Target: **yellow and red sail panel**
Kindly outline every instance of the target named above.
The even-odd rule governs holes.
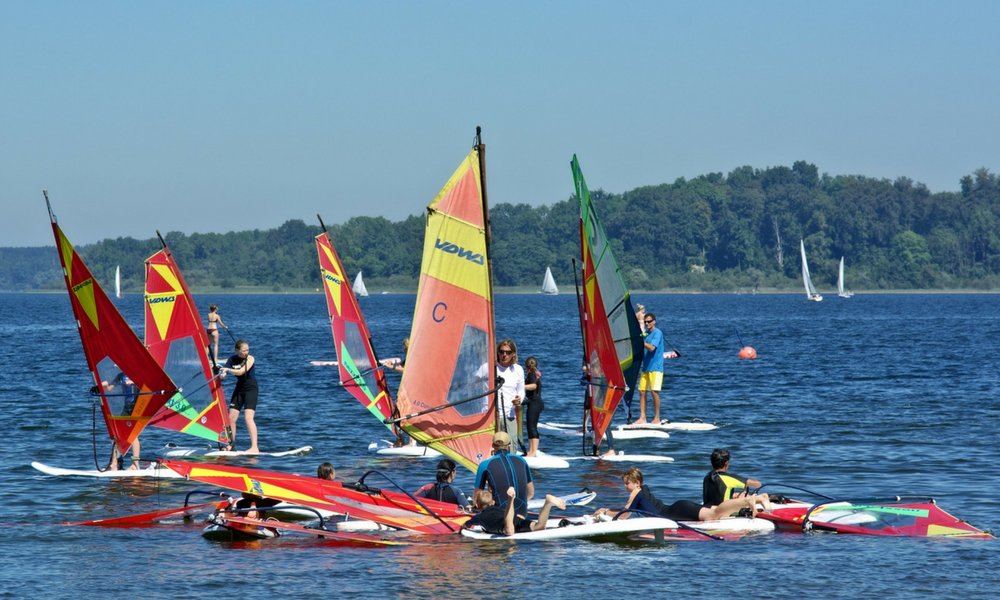
[[[151,419],[151,425],[178,431],[223,444],[229,444],[229,425],[228,410],[221,382],[215,375],[210,359],[209,341],[197,308],[177,264],[168,248],[165,246],[146,261],[145,304],[145,341],[150,353],[172,379],[178,390],[163,408]]]
[[[593,205],[576,155],[571,162],[576,192],[580,206],[581,256],[584,268],[583,275],[584,337],[592,397],[591,421],[594,432],[594,446],[599,445],[619,403],[624,398],[630,403],[641,366],[643,347],[640,327],[632,305],[629,291],[623,279]]]
[[[381,422],[393,416],[393,402],[389,392],[384,373],[379,365],[370,340],[370,334],[351,285],[345,276],[343,266],[327,231],[315,237],[333,337],[338,359],[338,365],[342,386],[349,392]],[[394,425],[386,424],[389,429],[395,431]]]
[[[464,160],[428,208],[421,272],[407,361],[397,399],[397,409],[404,416],[433,409],[440,409],[401,421],[402,428],[419,443],[432,447],[474,471],[479,463],[490,456],[496,424],[495,397],[490,392],[495,376],[495,352],[491,276],[489,271],[485,212],[478,146]],[[473,400],[452,406],[445,406],[469,398]]]
[[[782,525],[802,528],[804,522],[808,522],[813,529],[831,531],[847,534],[894,536],[941,537],[954,537],[992,539],[993,535],[977,528],[965,521],[958,519],[941,508],[930,498],[913,499],[898,499],[859,501],[835,501],[816,506],[797,504],[789,507],[775,505],[771,512],[759,515]]]
[[[151,355],[115,307],[82,260],[57,223],[50,206],[49,212],[56,243],[86,359],[101,397],[101,408],[109,433],[120,453],[124,454],[150,420],[167,402],[174,393],[175,387],[170,378]]]
[[[213,464],[165,460],[163,464],[184,477],[204,483],[268,498],[368,520],[390,526],[423,533],[440,534],[457,532],[469,517],[457,505],[428,499],[421,499],[422,503],[435,514],[431,514],[406,494],[384,490],[361,491],[334,481],[327,481],[312,477]]]

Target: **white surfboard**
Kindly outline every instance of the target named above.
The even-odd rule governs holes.
[[[586,456],[566,457],[570,460],[583,460],[594,461],[617,462],[656,462],[663,463],[674,462],[673,457],[644,454],[626,454],[620,450],[619,453],[614,455],[594,456]]]
[[[606,538],[625,538],[637,533],[661,531],[683,531],[685,526],[707,532],[763,532],[774,531],[774,524],[764,519],[752,519],[737,517],[723,519],[715,521],[693,522],[679,524],[672,520],[660,517],[645,517],[620,520],[560,519],[551,516],[544,530],[513,534],[509,536],[485,533],[479,528],[462,530],[463,536],[479,539],[541,540],[601,537]],[[562,521],[571,521],[568,526],[559,526]]]
[[[273,457],[294,456],[299,456],[306,455],[312,452],[313,446],[306,446],[295,448],[280,452],[271,452],[249,453],[245,451],[230,451],[220,450],[210,447],[181,447],[170,444],[165,447],[156,451],[157,456],[175,458],[197,456],[226,457],[249,456],[269,456]]]
[[[717,429],[717,426],[713,423],[708,423],[698,420],[685,422],[681,421],[676,422],[667,420],[664,420],[659,423],[653,423],[635,424],[619,426],[619,428],[626,430],[652,430],[656,431],[675,430],[700,431],[705,431]]]
[[[339,365],[338,361],[334,360],[317,360],[313,361],[309,361],[309,365],[316,366],[337,366]]]
[[[564,468],[568,468],[569,464],[565,458],[546,454],[540,451],[534,456],[521,456],[527,463],[530,468],[535,469]]]
[[[635,428],[624,428],[628,426],[620,426],[610,431],[615,440],[652,439],[667,439],[671,436],[665,431],[653,429]],[[583,435],[579,426],[572,426],[565,424],[538,424],[539,429],[556,434],[562,435],[579,437]],[[592,432],[587,432],[588,437],[592,437]]]
[[[31,463],[31,466],[48,475],[57,476],[67,476],[109,478],[181,478],[179,474],[165,467],[158,468],[155,464],[142,469],[106,471],[75,469],[67,469],[49,466],[36,461]]]
[[[387,440],[380,440],[369,444],[368,450],[384,456],[392,456],[422,458],[436,458],[442,456],[440,452],[425,446],[419,445],[411,446],[393,447],[393,443]]]

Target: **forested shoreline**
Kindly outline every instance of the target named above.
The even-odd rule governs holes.
[[[822,291],[835,286],[839,259],[845,257],[848,286],[856,290],[1000,290],[1000,187],[996,176],[984,168],[962,178],[960,192],[934,192],[904,176],[892,181],[861,176],[819,174],[817,166],[799,160],[791,167],[739,168],[726,175],[715,173],[615,194],[598,189],[590,194],[631,289],[653,291],[791,290],[800,284],[799,239],[804,239],[813,281]],[[168,233],[164,236],[191,288],[307,290],[320,287],[314,239],[320,226],[293,219],[274,229],[222,233]],[[547,265],[561,286],[573,286],[573,259],[579,256],[579,219],[576,198],[536,208],[523,203],[500,203],[491,207],[492,247],[495,286],[538,288]],[[397,223],[381,217],[355,217],[328,228],[349,276],[363,269],[366,282],[380,290],[415,291],[422,253],[424,216],[415,214]],[[101,283],[113,282],[115,268],[120,265],[126,291],[142,291],[144,260],[161,247],[155,236],[143,241],[125,236],[77,248]],[[0,248],[0,291],[56,290],[64,285],[55,247]],[[72,241],[73,223],[61,223]]]

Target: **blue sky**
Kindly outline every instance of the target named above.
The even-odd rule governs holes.
[[[149,238],[159,231],[214,232],[275,227],[291,218],[340,224],[355,215],[384,216],[394,221],[422,212],[470,148],[477,124],[484,128],[490,201],[549,205],[572,195],[571,156],[578,153],[590,188],[618,192],[748,165],[762,168],[807,160],[824,172],[894,179],[905,175],[937,191],[957,191],[961,177],[981,167],[1000,171],[1000,34],[1000,2],[502,2],[78,2],[0,0],[0,246],[52,245],[41,189],[47,188],[63,229],[76,245],[119,236]]]

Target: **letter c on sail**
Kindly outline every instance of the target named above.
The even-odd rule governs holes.
[[[442,302],[438,302],[432,310],[432,317],[435,322],[441,322],[444,320],[447,309],[447,305]],[[438,314],[438,309],[440,306],[442,309],[442,313],[439,319]]]

